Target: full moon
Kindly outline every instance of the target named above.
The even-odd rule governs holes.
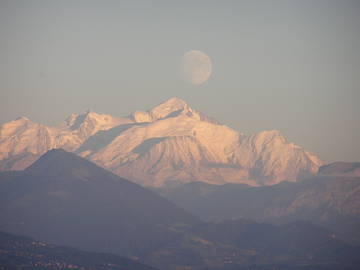
[[[198,50],[192,50],[185,53],[182,58],[182,66],[181,66],[183,78],[188,82],[194,85],[200,85],[208,80],[212,72],[212,63],[210,57],[205,53]]]

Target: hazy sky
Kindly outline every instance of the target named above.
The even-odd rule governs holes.
[[[24,115],[35,121],[45,124],[57,124],[73,112],[79,113],[88,109],[121,117],[137,109],[147,109],[173,96],[183,98],[193,107],[240,131],[248,134],[266,129],[278,129],[290,140],[318,154],[326,161],[360,161],[360,1],[331,0],[269,1],[103,1],[0,0],[0,124]],[[213,60],[213,74],[205,84],[197,87],[184,82],[179,74],[182,54],[191,49],[205,51]]]

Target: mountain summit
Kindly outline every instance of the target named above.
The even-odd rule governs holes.
[[[164,118],[171,116],[171,114],[175,114],[185,112],[185,113],[191,110],[187,103],[181,99],[179,98],[174,97],[162,103],[150,110],[146,111],[137,111],[132,114],[132,117],[135,122],[151,122]]]
[[[317,156],[297,145],[286,140],[278,130],[264,131],[248,136],[226,126],[192,108],[180,98],[172,98],[146,111],[136,111],[128,117],[120,118],[88,111],[80,115],[72,114],[60,127],[49,127],[22,119],[7,123],[0,127],[0,169],[23,169],[48,150],[61,147],[68,151],[73,151],[81,156],[89,159],[121,176],[125,177],[145,186],[160,186],[186,182],[201,181],[213,184],[221,184],[229,182],[253,185],[271,185],[285,180],[295,181],[303,175],[316,173],[322,162]]]
[[[171,117],[175,117],[181,115],[186,115],[190,117],[195,118],[199,120],[206,121],[214,123],[218,123],[216,120],[209,117],[196,110],[192,109],[185,101],[179,98],[174,97],[158,105],[150,110],[146,111],[137,111],[133,113],[131,117],[134,121],[139,123],[144,122],[152,122],[163,119]]]

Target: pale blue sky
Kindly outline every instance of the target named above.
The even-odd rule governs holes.
[[[278,129],[289,139],[320,155],[326,161],[360,161],[360,11],[360,1],[333,0],[269,1],[125,1],[53,0],[35,1],[0,0],[0,124],[24,115],[43,124],[57,124],[73,112],[82,112],[89,108],[96,112],[124,116],[137,109],[148,109],[170,97],[177,96],[187,101],[193,107],[240,131],[248,134],[266,129]],[[208,82],[200,86],[192,86],[183,81],[179,75],[179,67],[183,53],[192,49],[200,50],[207,53],[213,61],[213,74]]]

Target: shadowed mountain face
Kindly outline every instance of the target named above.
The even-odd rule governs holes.
[[[322,162],[317,156],[295,144],[287,141],[278,130],[264,131],[248,136],[219,123],[215,120],[190,107],[186,102],[178,98],[173,98],[147,111],[137,111],[127,117],[121,118],[89,112],[79,115],[72,114],[61,126],[50,127],[35,123],[24,117],[0,126],[0,170],[21,170],[33,163],[39,156],[51,149],[60,147],[78,154],[108,169],[122,177],[129,179],[143,186],[155,187],[199,181],[220,185],[227,183],[243,183],[255,186],[270,185],[286,180],[295,181],[304,176],[316,173]]]
[[[26,235],[54,243],[79,247],[84,249],[130,255],[138,255],[178,236],[173,227],[194,224],[197,220],[176,206],[152,192],[119,177],[76,155],[60,150],[51,150],[45,154],[35,163],[18,176],[1,184],[0,197],[0,228],[9,232]]]
[[[48,243],[35,240],[27,237],[17,236],[11,234],[0,232],[0,269],[71,269],[77,269],[88,270],[97,269],[120,270],[126,270],[130,269],[135,270],[156,270],[154,268],[144,265],[129,259],[110,254],[85,252],[77,249],[52,245]]]

